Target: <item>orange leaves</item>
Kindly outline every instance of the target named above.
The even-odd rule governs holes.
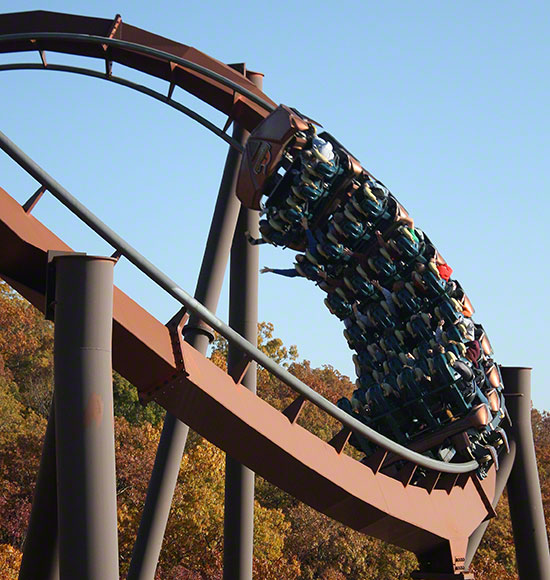
[[[6,580],[17,580],[22,556],[21,552],[9,544],[0,544],[0,577]]]
[[[0,375],[15,381],[20,401],[43,416],[47,415],[51,398],[53,369],[53,328],[34,307],[9,288],[7,284],[0,280]]]

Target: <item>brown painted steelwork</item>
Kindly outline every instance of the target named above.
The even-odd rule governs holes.
[[[56,236],[32,215],[25,213],[22,207],[0,187],[0,246],[2,250],[0,257],[0,272],[2,277],[41,311],[45,311],[46,270],[48,261],[47,250],[70,252],[71,248]],[[169,330],[123,293],[115,287],[114,300],[113,343],[113,366],[131,382],[145,387],[161,383],[174,377],[178,372],[171,340]],[[148,341],[155,345],[154,349],[143,348]],[[135,357],[135,352],[141,352],[140,356]]]
[[[182,356],[178,361],[169,330],[122,292],[115,288],[113,324],[113,367],[135,385],[144,399],[153,399],[215,444],[258,473],[316,509],[358,530],[411,550],[420,556],[426,570],[460,573],[469,536],[485,518],[492,515],[487,508],[494,496],[495,470],[482,482],[467,479],[462,486],[452,485],[434,485],[431,490],[408,484],[414,470],[405,470],[396,478],[357,462],[304,429],[246,389],[187,344],[181,342]],[[40,309],[44,310],[45,276],[48,250],[70,251],[70,248],[24,209],[4,191],[0,189],[0,246],[5,249],[0,256],[0,274]]]
[[[296,132],[307,131],[309,124],[285,105],[280,105],[265,121],[258,126],[248,140],[241,165],[237,187],[237,194],[243,205],[251,209],[261,210],[260,201],[266,180],[279,164],[286,148],[292,139],[294,139],[293,147],[299,149],[301,144],[296,136]]]
[[[60,37],[6,41],[0,42],[0,53],[32,51],[51,51],[91,57],[105,60],[108,73],[113,61],[165,80],[170,83],[169,95],[177,85],[221,111],[250,131],[271,112],[229,87],[211,78],[171,61],[169,55],[186,59],[224,77],[265,101],[275,109],[276,104],[243,75],[225,64],[193,48],[127,24],[117,15],[114,20],[43,11],[33,11],[0,15],[0,36],[21,33],[57,33]],[[128,42],[169,53],[164,59],[122,46],[86,42],[73,38],[62,38],[63,33],[81,34]]]
[[[472,475],[463,477],[432,472],[426,476],[427,486],[410,485],[418,469],[411,463],[399,464],[385,451],[373,467],[361,464],[341,453],[350,434],[344,429],[326,444],[296,424],[295,419],[303,403],[297,400],[293,414],[277,412],[178,338],[121,291],[115,288],[113,324],[113,366],[139,389],[143,400],[153,399],[243,463],[313,507],[358,530],[412,550],[420,556],[424,577],[466,578],[463,572],[468,538],[483,520],[493,516],[492,503],[495,485],[495,468],[482,483]],[[252,131],[276,106],[240,73],[195,49],[122,23],[120,16],[110,20],[39,11],[0,15],[0,35],[27,33],[38,36],[0,42],[0,52],[38,51],[44,67],[48,67],[45,51],[55,51],[103,59],[108,76],[115,61],[169,82],[168,99],[177,85],[228,115],[228,124],[233,120]],[[0,242],[4,250],[0,260],[0,275],[43,311],[47,250],[71,250],[0,189]],[[246,161],[250,167],[258,166],[260,177],[265,165],[276,163],[274,153],[280,157],[293,129],[289,126],[273,149],[263,151],[261,141],[254,156]],[[257,179],[239,194],[245,206],[259,208]],[[234,88],[192,68],[191,64],[201,66],[229,82]],[[162,51],[165,55],[147,53],[146,48]],[[173,62],[179,58],[188,60],[187,64]],[[361,166],[350,156],[353,168]],[[483,350],[491,350],[487,339]],[[239,93],[240,86],[249,96]]]

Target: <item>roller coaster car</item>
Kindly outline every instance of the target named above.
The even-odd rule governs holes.
[[[416,315],[414,315],[406,325],[407,330],[412,337],[418,338],[428,343],[433,339],[434,334],[431,325],[431,319],[428,313],[423,313]]]
[[[362,185],[362,187],[356,190],[348,203],[353,209],[365,217],[368,221],[373,222],[382,216],[386,210],[387,202],[387,197],[376,197],[369,186],[367,182]]]
[[[320,267],[315,265],[308,260],[303,257],[296,262],[294,266],[298,273],[302,276],[313,281],[318,281],[319,277],[322,270]]]
[[[315,148],[315,130],[314,123],[289,107],[281,105],[256,127],[250,136],[244,150],[237,185],[237,196],[247,208],[261,210],[261,197],[273,190],[284,177],[290,167],[296,170],[300,167],[307,176],[302,173],[301,182],[314,187],[310,192],[299,187],[287,193],[300,198],[310,195],[318,197],[316,180],[331,182],[330,200],[316,215],[315,220],[318,221],[333,213],[343,199],[348,199],[359,186],[358,178],[364,179],[369,175],[360,164],[336,139],[326,132],[320,133],[319,138],[329,143],[334,151],[334,161],[330,160]],[[294,177],[291,184],[296,185]]]
[[[288,107],[280,106],[254,130],[245,148],[238,181],[238,197],[246,207],[264,212],[261,228],[262,238],[275,245],[287,246],[302,252],[295,266],[300,274],[318,282],[322,274],[327,295],[325,304],[347,327],[344,333],[350,347],[358,353],[353,357],[359,380],[351,401],[339,400],[340,408],[398,442],[449,462],[456,456],[476,458],[480,464],[479,474],[483,477],[491,464],[498,464],[498,450],[507,446],[506,437],[499,425],[506,413],[499,370],[490,358],[492,349],[482,327],[472,322],[473,307],[458,282],[449,278],[451,270],[422,230],[406,228],[408,213],[387,188],[368,173],[346,149],[328,133],[317,134],[313,122]],[[390,304],[370,280],[371,276],[389,290],[397,279],[406,282],[395,286]],[[351,443],[369,456],[376,448],[362,437],[352,435]],[[436,343],[436,321],[444,320],[443,346]],[[304,216],[316,240],[315,245],[303,225]],[[354,317],[353,302],[363,316]],[[375,239],[379,230],[387,244]]]
[[[237,183],[237,194],[239,199],[247,208],[261,210],[260,201],[268,181],[278,170],[285,154],[285,150],[289,149],[296,152],[302,149],[307,140],[306,133],[311,130],[312,124],[290,108],[281,105],[255,128],[248,140],[244,151]]]
[[[458,281],[453,279],[448,281],[450,282],[446,285],[446,293],[451,297],[457,300],[457,302],[461,305],[462,309],[462,314],[466,317],[471,318],[475,312],[475,310],[470,300],[464,291],[461,285]]]
[[[403,334],[401,331],[393,329],[389,329],[383,333],[385,334],[379,343],[381,348],[386,352],[392,351],[398,353],[405,351],[405,346]]]
[[[388,242],[390,246],[402,256],[407,262],[417,257],[422,251],[422,246],[416,234],[412,233],[411,229],[404,226],[399,226],[392,234],[390,239]]]
[[[357,295],[360,300],[367,300],[373,298],[377,295],[377,291],[374,285],[356,272],[354,272],[348,277],[344,277],[344,282],[349,289]]]
[[[337,290],[328,294],[324,301],[329,311],[341,320],[344,320],[352,315],[352,307],[344,293],[343,293],[339,287]]]
[[[359,347],[364,345],[365,347],[368,343],[368,339],[364,334],[362,330],[357,323],[352,323],[343,332],[346,339],[350,348],[355,350]]]
[[[402,288],[392,293],[392,299],[401,313],[411,315],[419,311],[423,305],[421,301],[407,288]]]
[[[493,355],[493,350],[490,341],[483,328],[481,324],[475,324],[475,338],[480,342],[481,348],[484,354],[489,357]]]

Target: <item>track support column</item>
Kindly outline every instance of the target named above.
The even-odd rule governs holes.
[[[167,412],[148,489],[146,501],[129,569],[128,580],[153,580],[158,561],[189,428],[174,416]],[[235,193],[241,154],[231,147],[228,152],[209,234],[194,297],[212,312],[216,312],[239,212],[240,205]],[[210,341],[199,318],[192,316],[186,328],[185,340],[201,353],[205,355]],[[232,134],[235,139],[244,145],[249,133],[235,124]]]
[[[255,474],[230,456],[226,456],[224,535],[224,580],[252,580],[253,559],[254,507],[254,494]],[[259,251],[258,246],[249,244],[245,235],[247,231],[256,239],[259,235],[259,213],[241,206],[231,250],[230,281],[229,325],[250,342],[255,345],[257,341],[258,281]],[[231,343],[228,350],[228,373],[236,378],[244,354]],[[255,393],[257,380],[256,373],[257,365],[253,361],[241,381],[244,386]],[[258,88],[262,89],[263,75],[248,71],[247,76]]]
[[[59,561],[61,577],[83,580],[118,580],[118,546],[112,382],[112,357],[113,275],[114,259],[76,254],[54,257],[55,280],[54,395],[57,466],[57,486],[59,533]]]
[[[252,580],[253,540],[254,498],[255,473],[229,456],[226,456],[224,538],[224,580]],[[230,285],[230,302],[229,325],[252,343],[257,340],[258,247],[249,245],[243,233],[248,230],[254,237],[258,236],[258,213],[242,207],[240,213],[231,254]],[[230,344],[228,352],[228,373],[235,377],[243,355],[239,349]],[[252,362],[240,383],[250,390],[256,393],[256,363]]]
[[[56,454],[55,429],[55,407],[52,401],[47,427],[43,444],[41,459],[34,492],[31,515],[23,549],[23,555],[19,572],[19,580],[33,580],[40,578],[47,580],[59,580],[59,565],[57,543],[58,535],[57,502]]]
[[[516,444],[516,458],[509,477],[507,487],[519,576],[521,580],[545,580],[550,578],[550,557],[533,438],[531,422],[531,368],[517,367],[501,367],[507,406],[512,421],[511,434]]]

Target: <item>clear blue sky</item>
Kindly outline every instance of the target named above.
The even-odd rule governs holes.
[[[197,48],[225,62],[246,62],[249,68],[265,73],[264,90],[273,100],[296,107],[321,123],[391,189],[444,254],[476,307],[475,319],[485,325],[501,364],[534,367],[534,404],[550,410],[550,391],[544,381],[549,323],[547,256],[550,207],[549,194],[548,46],[549,4],[541,2],[341,2],[337,3],[177,2],[108,2],[3,0],[1,12],[42,9],[112,18],[118,12],[124,21]],[[188,291],[193,292],[226,151],[224,143],[175,111],[144,96],[101,81],[53,72],[12,72],[0,74],[1,96],[0,129],[120,234]],[[261,278],[260,319],[271,321],[286,344],[298,344],[300,355],[317,366],[326,363],[353,377],[352,359],[339,322],[322,305],[323,293],[304,280],[287,280],[264,274]],[[36,216],[80,252],[111,253],[111,249],[91,235],[52,198],[38,205]],[[162,321],[168,320],[178,306],[122,261],[116,268],[116,283]],[[0,153],[0,185],[22,203],[37,185],[4,155]],[[262,247],[261,264],[285,268],[293,262],[292,252]],[[165,90],[164,85],[115,65],[114,72]],[[0,57],[0,62],[39,60],[35,54]],[[50,62],[80,62],[76,58],[51,54]],[[217,314],[227,320],[227,301],[224,297]],[[189,104],[195,101],[178,90],[174,96]],[[216,111],[209,118],[223,120]]]

